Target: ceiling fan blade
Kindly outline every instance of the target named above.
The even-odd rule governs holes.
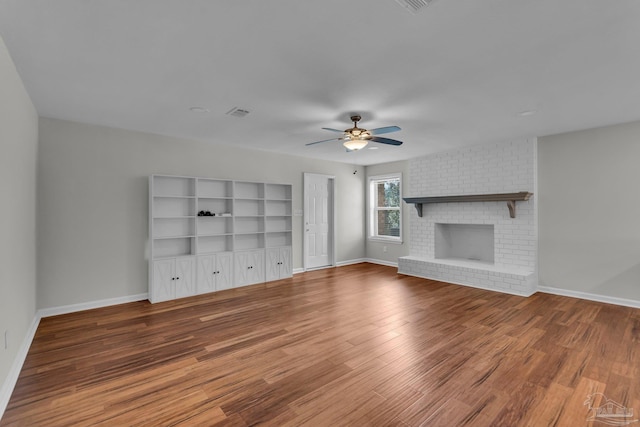
[[[402,130],[401,129],[401,128],[397,126],[386,126],[388,127],[383,127],[369,130],[368,132],[372,135],[376,135],[394,132]]]
[[[337,140],[341,140],[344,138],[333,138],[329,139],[313,142],[305,144],[307,146],[316,144],[321,143]]]
[[[370,141],[397,146],[401,145],[404,143],[402,141],[381,137],[371,136]]]
[[[334,132],[344,133],[344,130],[338,130],[336,129],[323,127],[322,129]]]

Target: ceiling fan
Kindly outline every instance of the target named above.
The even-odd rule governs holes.
[[[357,115],[354,115],[350,117],[354,124],[353,128],[350,128],[343,131],[341,130],[329,128],[321,128],[334,132],[342,133],[342,136],[325,140],[308,143],[306,144],[307,146],[336,140],[344,141],[343,145],[348,151],[356,151],[365,147],[370,141],[397,146],[401,145],[403,142],[397,140],[375,136],[377,135],[399,131],[402,129],[397,126],[390,126],[373,129],[368,130],[357,126],[357,122],[361,120],[361,116]]]

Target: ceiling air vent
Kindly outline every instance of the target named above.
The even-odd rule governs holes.
[[[396,0],[396,2],[402,6],[411,13],[415,14],[421,9],[427,6],[436,0]]]
[[[225,114],[240,118],[244,117],[249,114],[249,111],[245,109],[237,108],[239,107],[234,107]]]

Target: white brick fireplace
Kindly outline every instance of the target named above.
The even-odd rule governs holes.
[[[409,189],[403,197],[429,197],[530,192],[534,194],[527,200],[516,202],[515,218],[511,218],[506,201],[462,202],[423,204],[421,218],[411,203],[404,206],[410,210],[409,237],[410,256],[399,258],[398,267],[400,273],[521,295],[532,295],[537,289],[537,279],[536,139],[525,140],[468,147],[411,160],[409,166]],[[490,241],[494,247],[479,249]],[[458,249],[449,247],[453,243]]]

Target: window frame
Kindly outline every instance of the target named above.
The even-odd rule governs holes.
[[[402,172],[381,175],[369,176],[368,179],[368,230],[367,236],[369,241],[376,241],[389,243],[402,244],[403,228],[402,178]],[[378,207],[377,204],[378,197],[376,189],[377,185],[382,182],[391,181],[396,179],[399,183],[399,203],[398,207]],[[379,211],[399,211],[399,236],[393,236],[379,235],[376,218]]]

